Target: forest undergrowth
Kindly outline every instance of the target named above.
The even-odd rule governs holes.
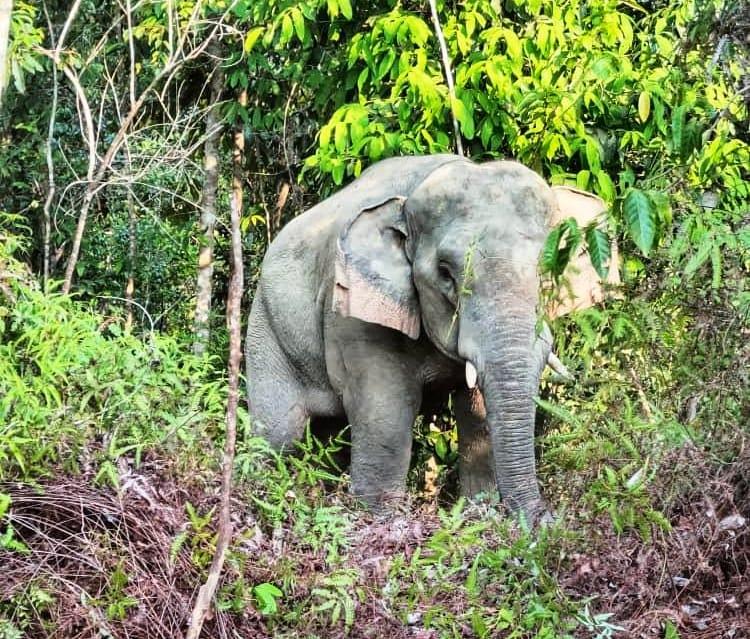
[[[747,318],[708,308],[698,319],[673,309],[658,314],[636,301],[616,301],[565,322],[576,327],[564,358],[577,370],[578,382],[564,387],[545,380],[540,399],[540,481],[558,520],[534,531],[512,520],[493,497],[474,503],[454,499],[456,436],[449,412],[424,419],[417,432],[409,502],[387,516],[370,514],[347,495],[348,476],[336,466],[341,440],[322,445],[309,433],[296,456],[280,457],[268,451],[243,414],[232,509],[235,533],[213,617],[207,621],[210,636],[337,637],[744,637],[750,632],[750,484]],[[123,319],[60,295],[43,295],[23,265],[7,253],[3,258],[2,317],[0,479],[0,637],[177,637],[183,634],[192,599],[210,563],[216,539],[212,522],[218,495],[216,472],[223,426],[224,380],[214,367],[171,339],[157,334],[137,337],[123,328]],[[632,331],[627,350],[613,348],[611,324],[624,314],[648,330]]]

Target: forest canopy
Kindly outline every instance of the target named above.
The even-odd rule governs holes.
[[[352,637],[737,637],[750,630],[750,286],[750,10],[743,0],[476,0],[425,2],[386,0],[17,0],[0,6],[0,637],[182,637],[187,631],[192,602],[217,550],[220,471],[232,403],[238,412],[231,509],[234,532],[203,636]],[[542,491],[557,513],[556,523],[534,531],[506,516],[498,498],[475,502],[457,498],[458,438],[451,406],[417,420],[409,481],[410,503],[388,519],[370,513],[349,496],[344,437],[321,442],[308,432],[295,455],[281,458],[253,433],[252,417],[235,394],[240,344],[265,251],[284,225],[386,157],[460,152],[475,161],[516,159],[555,184],[594,192],[607,205],[606,223],[582,228],[568,221],[551,230],[541,257],[541,270],[555,278],[580,246],[604,276],[614,239],[622,285],[604,304],[553,320],[554,351],[572,373],[572,383],[545,372],[537,402],[537,460]]]

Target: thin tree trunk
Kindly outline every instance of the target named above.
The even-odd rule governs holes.
[[[42,282],[44,290],[47,290],[49,280],[51,261],[50,249],[51,239],[51,209],[56,192],[53,152],[54,138],[59,91],[59,85],[57,64],[53,61],[52,67],[53,81],[53,93],[46,145],[46,160],[48,172],[48,188],[43,210],[43,219]],[[44,9],[47,22],[50,41],[53,49],[57,49],[52,23],[45,3]]]
[[[128,220],[128,274],[125,292],[125,298],[127,306],[126,329],[131,329],[133,321],[134,277],[136,268],[137,238],[137,217],[131,185],[128,189],[127,196]]]
[[[7,56],[12,10],[12,0],[0,0],[0,108],[2,105],[2,100],[5,87],[7,83],[6,71],[9,65],[8,64]]]
[[[201,210],[199,223],[203,236],[199,253],[197,283],[197,296],[195,316],[195,331],[194,352],[198,357],[204,354],[208,346],[210,335],[210,314],[212,298],[214,233],[216,221],[216,206],[219,172],[219,155],[218,151],[221,129],[217,105],[220,99],[223,82],[223,75],[218,60],[211,80],[210,105],[206,120],[206,138],[204,146],[204,177],[201,198]]]
[[[237,410],[239,399],[239,375],[241,356],[241,300],[244,281],[240,224],[243,194],[244,131],[240,128],[234,132],[232,196],[231,201],[231,260],[232,270],[227,303],[227,320],[229,328],[229,361],[228,365],[229,385],[226,418],[226,438],[222,470],[221,505],[216,549],[205,584],[200,588],[192,614],[186,639],[198,639],[220,578],[226,554],[232,535],[230,504],[236,435]],[[238,99],[243,108],[247,103],[247,92],[243,90]]]

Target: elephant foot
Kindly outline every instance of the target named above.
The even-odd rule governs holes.
[[[495,481],[494,474],[489,475],[485,473],[473,473],[463,468],[459,479],[461,496],[469,499],[476,500],[486,498],[497,498],[498,493]]]
[[[516,517],[521,520],[524,524],[530,528],[541,528],[549,526],[556,522],[556,518],[553,512],[547,506],[545,501],[541,499],[536,499],[528,505],[522,507],[516,510]]]

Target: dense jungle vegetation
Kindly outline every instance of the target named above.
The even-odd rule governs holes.
[[[607,203],[610,233],[618,240],[622,291],[600,306],[554,320],[555,349],[576,380],[566,384],[547,374],[540,392],[537,449],[541,488],[558,515],[555,523],[532,531],[505,516],[498,499],[470,503],[455,497],[457,442],[451,411],[419,421],[410,480],[411,502],[389,517],[371,515],[348,495],[346,470],[335,467],[340,441],[322,443],[308,435],[296,456],[278,457],[265,448],[240,400],[231,505],[233,533],[216,595],[202,630],[205,637],[749,637],[750,615],[750,9],[744,0],[438,0],[436,8],[456,86],[449,91],[430,3],[409,0],[18,0],[0,8],[0,637],[184,637],[193,605],[217,549],[221,463],[238,345],[227,327],[246,320],[264,251],[283,225],[383,157],[457,151],[477,160],[514,157],[551,181],[593,191]],[[594,260],[606,242],[569,225],[552,232],[542,264],[554,273],[574,245],[585,243]]]

